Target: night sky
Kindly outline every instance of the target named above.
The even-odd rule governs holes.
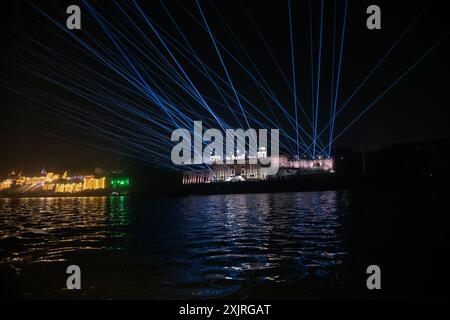
[[[95,111],[95,103],[87,101],[29,72],[24,66],[11,64],[11,56],[16,61],[25,60],[35,64],[34,54],[43,50],[35,43],[44,43],[68,59],[76,59],[108,77],[117,77],[76,47],[68,35],[56,29],[54,25],[27,2],[13,1],[2,1],[1,15],[0,140],[0,177],[12,169],[22,169],[26,172],[35,173],[43,166],[60,170],[82,161],[89,161],[98,166],[114,167],[124,155],[96,148],[100,145],[112,150],[122,150],[123,145],[107,142],[98,134],[70,126],[77,121],[58,122],[67,116],[48,109],[27,96],[26,92],[47,92],[56,105],[61,101],[69,101],[90,111]],[[428,50],[450,31],[444,1],[350,1],[344,47],[338,104],[345,101],[416,16],[428,5],[423,14],[351,101],[336,123],[336,131],[340,130]],[[448,122],[449,118],[450,92],[448,86],[450,76],[449,51],[449,39],[446,38],[371,109],[337,140],[335,146],[359,148],[362,139],[367,148],[375,149],[395,143],[450,138]],[[272,50],[288,80],[292,78],[287,1],[234,0],[230,1],[201,1],[202,7],[217,39],[245,62],[246,57],[226,31],[222,20],[227,22],[273,91],[284,105],[292,106],[292,96],[257,34],[242,5],[248,10]],[[309,41],[309,1],[293,1],[292,16],[295,41],[295,56],[298,96],[305,109],[310,112],[311,96],[311,67]],[[165,5],[182,28],[193,47],[204,62],[223,77],[223,71],[207,34],[197,25],[177,1],[164,1]],[[325,124],[329,115],[333,14],[334,2],[325,0],[322,66],[320,100],[323,104],[318,123]],[[267,114],[266,104],[253,84],[242,74],[242,70],[225,58],[236,87]],[[145,1],[140,4],[150,18],[178,39],[182,40],[158,1]],[[83,11],[83,3],[76,1],[36,1],[35,5],[59,21],[65,23],[65,8],[71,4],[79,4]],[[110,1],[95,2],[95,7],[117,25],[130,31],[129,26]],[[372,4],[380,5],[382,12],[382,29],[371,31],[366,28],[366,7]],[[87,31],[104,40],[104,35],[89,13],[82,11],[82,30],[78,34]],[[186,71],[205,95],[214,97],[214,88],[199,77],[192,67],[186,66]],[[317,57],[320,1],[313,1],[313,15],[314,53]],[[200,19],[195,1],[183,1],[184,6]],[[338,26],[341,26],[344,1],[337,1]],[[279,111],[275,111],[283,128],[289,127]],[[226,112],[220,116],[233,123],[233,118]],[[145,125],[157,130],[154,124],[144,122]],[[108,120],[114,124],[115,118],[112,114]],[[142,152],[140,158],[148,156]],[[54,76],[49,70],[48,77]]]

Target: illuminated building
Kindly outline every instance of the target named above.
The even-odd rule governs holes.
[[[26,177],[25,180],[25,184],[37,184],[42,183],[42,184],[46,182],[46,177]]]
[[[56,184],[55,193],[63,193],[64,191],[64,184]]]
[[[103,177],[98,179],[93,176],[86,176],[84,177],[83,186],[83,190],[90,190],[105,189],[106,187],[106,178]]]
[[[53,191],[55,188],[55,184],[51,183],[47,184],[42,185],[42,190],[45,191]]]
[[[268,175],[268,167],[260,164],[251,164],[247,162],[243,164],[234,163],[232,164],[212,164],[209,169],[199,170],[194,170],[184,173],[182,183],[185,184],[193,184],[217,182],[250,181],[254,181],[279,178],[293,175],[317,173],[330,173],[334,172],[334,160],[331,158],[305,159],[299,160],[290,159],[288,156],[282,155],[271,159],[276,162],[279,168],[278,173],[272,176]],[[268,155],[265,150],[259,150],[257,158],[264,158]],[[233,160],[239,160],[237,155]]]
[[[64,184],[64,192],[67,193],[73,193],[73,184]]]
[[[6,179],[8,180],[5,180],[1,182],[0,183],[0,191],[3,190],[5,190],[11,188],[12,182],[12,180],[10,179]]]
[[[52,193],[52,192],[60,194],[81,193],[85,191],[107,189],[106,177],[97,178],[93,175],[83,176],[79,175],[73,176],[69,176],[67,170],[62,174],[63,175],[51,172],[46,172],[44,168],[41,171],[41,176],[26,176],[18,175],[13,171],[6,180],[0,181],[0,191],[20,193],[28,193],[39,192]],[[125,179],[118,183],[123,185],[123,187],[127,187],[129,183],[128,179]]]
[[[76,183],[75,185],[74,183],[73,191],[75,192],[79,192],[83,191],[82,186],[82,184],[80,183]]]
[[[55,193],[78,193],[83,191],[83,184],[81,183],[62,183],[60,184],[56,184]]]
[[[52,173],[54,172],[50,172],[46,174],[46,179],[45,179],[47,183],[55,182],[56,181],[60,180],[60,175],[58,174]]]
[[[94,177],[92,176],[85,176],[84,178],[83,185],[83,189],[86,190],[92,190],[93,188],[93,183]]]
[[[51,172],[47,173],[46,174],[46,182],[50,182],[52,181],[53,173]]]
[[[16,186],[17,185],[21,185],[25,183],[26,179],[24,176],[20,176],[22,177],[18,177],[15,181]]]

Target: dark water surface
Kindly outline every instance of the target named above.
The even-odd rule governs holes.
[[[34,298],[206,298],[287,298],[291,299],[381,297],[397,297],[441,295],[438,276],[426,273],[439,272],[440,250],[447,250],[448,231],[439,228],[443,211],[441,196],[434,191],[391,190],[383,191],[366,190],[357,192],[343,191],[267,194],[225,195],[155,198],[151,199],[120,197],[0,199],[0,275],[2,279],[2,294],[11,297]],[[365,285],[365,268],[370,264],[379,264],[383,272],[383,293],[368,292]],[[78,292],[66,290],[66,267],[72,264],[79,265],[82,272],[82,290]]]

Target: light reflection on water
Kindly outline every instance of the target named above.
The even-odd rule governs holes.
[[[183,198],[133,199],[126,197],[58,198],[0,199],[0,264],[11,266],[18,270],[31,268],[35,264],[49,264],[80,259],[88,262],[101,261],[108,265],[110,274],[124,272],[135,275],[135,279],[129,276],[116,291],[139,290],[149,297],[175,298],[198,297],[217,297],[237,294],[244,298],[250,288],[267,283],[294,283],[312,276],[331,280],[333,286],[339,283],[338,268],[347,254],[343,237],[342,215],[347,211],[347,195],[342,192],[329,191],[301,193],[195,196]],[[157,289],[148,287],[147,283],[157,283]],[[100,290],[101,284],[93,282],[92,287]],[[141,275],[149,281],[139,281]],[[95,255],[86,255],[95,250]]]
[[[64,261],[67,254],[75,253],[88,250],[103,250],[110,247],[108,238],[115,237],[125,238],[126,234],[120,228],[128,224],[128,202],[124,197],[116,198],[99,197],[65,198],[49,197],[45,198],[0,199],[0,240],[1,248],[10,254],[3,258],[0,262],[28,263]]]

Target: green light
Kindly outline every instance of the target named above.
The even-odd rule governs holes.
[[[111,180],[112,189],[113,188],[120,188],[129,186],[129,179],[127,178],[123,178],[125,179],[115,179]]]

